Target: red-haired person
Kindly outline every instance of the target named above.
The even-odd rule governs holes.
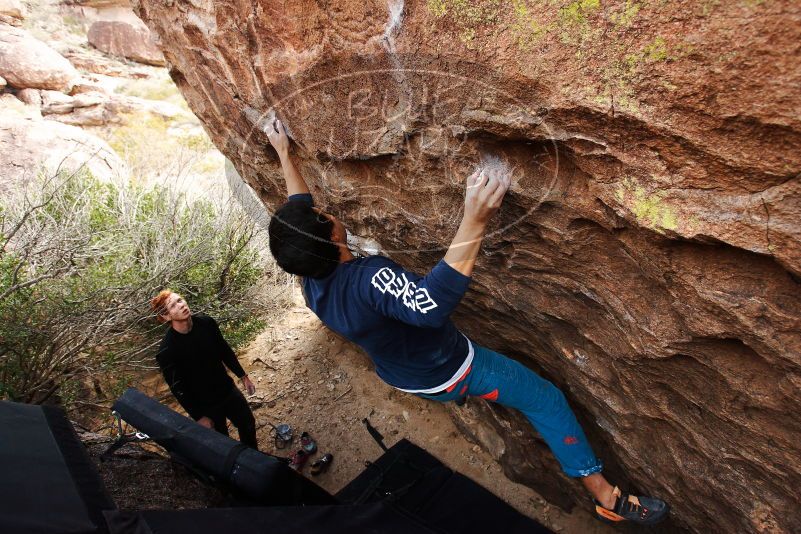
[[[228,435],[226,420],[230,420],[237,429],[242,443],[258,450],[254,417],[246,400],[226,371],[226,367],[240,379],[245,390],[251,395],[255,392],[255,387],[238,361],[234,352],[224,338],[216,321],[207,315],[197,313],[193,314],[182,296],[168,289],[162,291],[151,300],[151,307],[160,323],[170,323],[156,358],[163,375],[173,394],[188,414],[200,424]]]

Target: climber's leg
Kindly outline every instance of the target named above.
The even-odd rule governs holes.
[[[493,351],[474,344],[474,359],[466,375],[447,392],[436,395],[419,395],[425,397],[444,402],[461,398],[465,395],[476,396],[520,410],[545,440],[568,476],[581,477],[584,485],[595,498],[597,517],[610,522],[629,521],[644,524],[653,524],[664,518],[669,513],[669,506],[662,500],[649,497],[623,494],[618,488],[611,486],[601,473],[602,464],[595,456],[575,416],[561,391],[552,384],[521,364]]]
[[[600,473],[594,473],[582,478],[581,481],[590,494],[593,495],[594,499],[606,508],[611,509],[615,503],[614,487],[607,481],[603,475]]]
[[[561,391],[555,386],[518,362],[486,348],[474,344],[475,353],[471,373],[467,376],[468,395],[481,397],[521,411],[546,442],[568,476],[583,477],[602,471],[602,463],[594,454],[584,433]]]

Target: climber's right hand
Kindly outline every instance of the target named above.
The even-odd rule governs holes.
[[[284,155],[288,153],[290,141],[283,123],[278,119],[276,119],[265,128],[265,132],[271,145],[275,148],[279,155]]]
[[[511,182],[511,177],[508,172],[497,169],[477,170],[466,181],[465,207],[463,221],[484,227],[500,207]]]

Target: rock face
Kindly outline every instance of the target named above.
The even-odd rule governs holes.
[[[3,95],[3,99],[0,103],[3,109],[0,119],[0,175],[3,179],[0,191],[18,184],[22,184],[34,177],[40,172],[53,173],[59,170],[69,173],[85,168],[100,180],[110,180],[126,176],[127,168],[110,146],[99,138],[77,127],[50,120],[43,120],[41,116],[34,112],[35,108],[23,104],[10,95]],[[46,97],[53,98],[49,93]]]
[[[123,57],[142,63],[159,66],[165,66],[164,57],[156,44],[152,40],[149,30],[142,24],[134,24],[124,21],[110,21],[102,20],[93,23],[89,29],[88,36],[89,43],[97,49],[109,54]]]
[[[78,78],[78,73],[70,62],[46,44],[30,35],[27,31],[0,23],[0,74],[10,86],[18,88],[35,88],[68,92],[71,88],[74,79]]]
[[[513,185],[483,247],[469,293],[454,320],[474,340],[525,362],[561,386],[576,409],[613,481],[667,498],[675,510],[672,526],[700,532],[793,532],[799,523],[798,492],[801,482],[801,122],[800,5],[790,0],[766,2],[544,2],[380,1],[173,3],[140,0],[134,9],[160,38],[173,78],[215,142],[270,209],[282,204],[284,188],[276,158],[249,118],[274,109],[287,124],[296,143],[294,155],[320,204],[330,207],[355,234],[378,241],[386,252],[408,267],[424,272],[442,256],[460,219],[464,178],[482,157],[499,156],[515,167]],[[577,483],[561,476],[552,458],[521,418],[504,409],[470,401],[463,426],[500,458],[509,476],[541,491],[558,504],[586,503]]]

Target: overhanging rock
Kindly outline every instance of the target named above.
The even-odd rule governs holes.
[[[455,320],[475,340],[524,361],[564,388],[609,467],[609,477],[668,499],[682,525],[699,532],[790,532],[798,525],[797,493],[801,483],[801,283],[801,124],[800,5],[793,1],[704,3],[569,2],[343,1],[165,3],[141,0],[135,9],[159,37],[173,78],[217,145],[270,209],[284,201],[282,181],[277,160],[245,111],[275,112],[287,122],[296,143],[294,154],[319,203],[343,219],[355,234],[373,240],[407,267],[425,271],[441,257],[459,221],[464,177],[485,154],[500,155],[515,167],[514,184],[484,246],[469,294]],[[522,420],[500,409],[480,410],[475,420],[506,440],[497,453],[509,476],[544,491],[565,506],[582,493],[556,472],[556,464],[532,438]]]

